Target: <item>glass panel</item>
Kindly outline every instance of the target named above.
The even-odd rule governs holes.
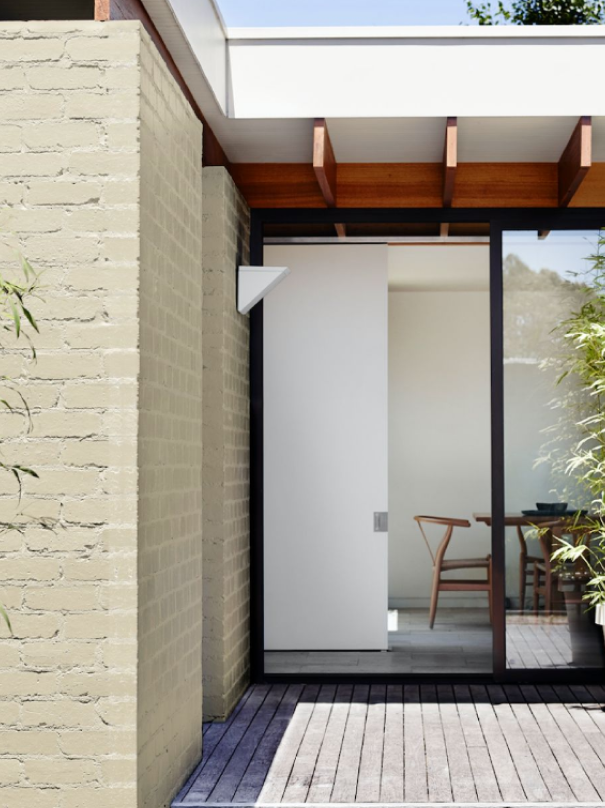
[[[551,554],[563,542],[574,545],[585,541],[594,498],[587,486],[579,480],[580,474],[569,466],[587,429],[580,424],[590,413],[596,401],[585,393],[576,373],[569,372],[578,349],[569,337],[570,319],[594,296],[595,258],[599,248],[599,231],[509,232],[503,235],[505,471],[506,504],[506,634],[508,667],[515,669],[554,669],[600,667],[604,664],[603,635],[582,597],[586,591],[587,568],[581,561],[563,566],[551,563]]]
[[[265,536],[265,672],[275,674],[356,674],[363,675],[491,674],[494,642],[489,608],[491,529],[472,514],[489,511],[491,498],[489,242],[485,224],[452,227],[458,242],[398,243],[395,245],[277,244],[266,247],[266,260],[272,265],[291,267],[291,276],[264,300]],[[377,594],[380,632],[377,641],[359,636]],[[387,510],[386,502],[367,490],[388,476],[388,524],[373,513]],[[438,225],[415,225],[437,239]],[[378,583],[371,565],[380,560]],[[384,306],[374,305],[379,291]]]

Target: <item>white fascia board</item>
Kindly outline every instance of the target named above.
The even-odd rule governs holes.
[[[230,27],[225,29],[227,38],[231,42],[238,40],[306,40],[329,39],[333,40],[348,39],[362,40],[367,39],[387,40],[392,39],[445,39],[462,40],[467,39],[482,40],[503,39],[507,40],[546,39],[566,39],[571,41],[579,39],[605,39],[605,25],[581,26],[488,26],[462,25],[457,26],[358,26],[296,27]]]
[[[182,75],[200,107],[207,116],[213,112],[216,105],[224,116],[228,112],[228,82],[226,30],[218,8],[212,0],[142,0],[145,8],[163,39]]]
[[[387,29],[389,35],[351,34],[338,35],[326,28],[307,37],[278,30],[261,38],[258,33],[245,39],[239,30],[230,30],[228,43],[231,90],[230,116],[237,118],[333,118],[444,117],[452,114],[462,117],[497,117],[605,115],[605,95],[600,89],[602,70],[605,63],[605,26],[579,26],[566,28],[472,28],[422,31]]]
[[[286,267],[240,266],[238,272],[238,311],[242,314],[246,314],[286,277],[290,273],[290,269]]]

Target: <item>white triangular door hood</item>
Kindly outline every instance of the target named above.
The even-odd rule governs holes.
[[[238,311],[242,314],[246,314],[286,277],[290,272],[289,268],[285,267],[240,266],[238,272]]]

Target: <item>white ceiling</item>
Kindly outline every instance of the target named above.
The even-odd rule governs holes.
[[[388,277],[389,291],[395,292],[446,291],[458,292],[469,291],[489,291],[489,245],[409,245],[388,247]]]

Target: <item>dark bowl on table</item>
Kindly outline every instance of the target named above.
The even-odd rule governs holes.
[[[567,510],[568,503],[556,502],[558,503],[536,503],[537,510],[542,511],[553,514],[564,514]]]

